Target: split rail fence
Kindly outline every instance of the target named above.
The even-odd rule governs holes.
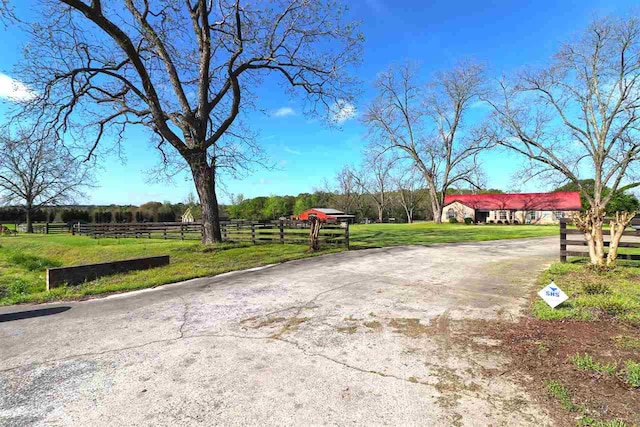
[[[89,236],[93,238],[133,238],[193,240],[200,240],[202,233],[202,225],[198,223],[164,222],[151,223],[94,224],[85,224],[79,223],[73,225],[73,234]],[[233,242],[250,242],[254,244],[265,243],[308,243],[310,230],[308,223],[297,221],[275,221],[266,223],[256,222],[221,222],[221,231],[223,240]],[[321,244],[328,245],[349,247],[349,229],[348,224],[323,224],[318,235]]]
[[[564,218],[560,220],[560,262],[567,262],[567,257],[589,257],[588,244],[582,232],[575,228],[568,228],[567,226],[573,224],[570,219]],[[627,253],[629,248],[640,248],[640,218],[636,217],[632,221],[628,229],[623,232],[622,238],[619,244],[619,248],[617,259],[640,261],[640,251],[635,251],[638,253]],[[603,231],[605,249],[610,246],[610,236],[609,231],[606,227]],[[604,223],[606,224],[611,220],[607,218]]]

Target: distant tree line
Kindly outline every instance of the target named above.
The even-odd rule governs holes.
[[[173,222],[180,221],[183,213],[190,207],[195,218],[199,219],[199,208],[193,200],[182,203],[158,202],[152,201],[139,206],[129,205],[87,206],[75,206],[43,207],[32,211],[31,216],[33,222],[62,222],[111,223],[152,222]],[[25,209],[20,206],[6,206],[0,208],[0,223],[26,223]]]

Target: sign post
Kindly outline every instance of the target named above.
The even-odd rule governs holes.
[[[556,307],[567,300],[568,296],[552,281],[551,283],[539,291],[538,294],[552,309]]]

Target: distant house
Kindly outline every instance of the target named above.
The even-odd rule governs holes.
[[[470,217],[475,223],[496,223],[501,222],[527,224],[551,224],[580,211],[582,207],[579,192],[553,192],[549,193],[484,194],[451,194],[445,196],[442,214],[442,221],[447,222],[451,218],[455,218],[461,222]]]
[[[317,217],[320,221],[325,222],[344,222],[353,223],[355,219],[355,215],[350,215],[338,210],[330,208],[311,208],[301,213],[296,217],[292,218],[304,221],[310,220],[308,219],[313,216]]]
[[[191,208],[188,208],[183,214],[181,217],[181,222],[186,223],[193,223],[194,221],[194,217],[191,211]]]

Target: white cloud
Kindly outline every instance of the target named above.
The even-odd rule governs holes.
[[[301,155],[304,154],[300,151],[290,148],[286,146],[284,146],[284,151],[293,154],[297,155]]]
[[[339,100],[331,110],[331,120],[337,123],[337,124],[341,124],[351,119],[356,116],[357,112],[355,106],[348,102],[343,100]]]
[[[284,117],[296,115],[296,112],[290,107],[281,107],[273,112],[272,116],[277,117]]]
[[[0,98],[16,102],[22,102],[32,100],[36,94],[23,83],[4,74],[0,73]]]

